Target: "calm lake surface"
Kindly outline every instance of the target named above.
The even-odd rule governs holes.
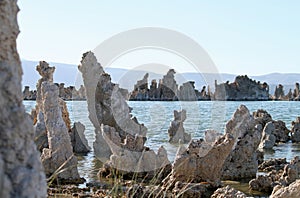
[[[300,115],[300,102],[270,101],[235,102],[211,101],[187,102],[175,101],[177,102],[147,102],[129,101],[129,106],[133,107],[132,114],[137,117],[140,123],[144,123],[148,130],[146,145],[156,151],[162,145],[166,148],[170,162],[174,160],[178,145],[173,145],[168,142],[168,135],[167,131],[169,127],[170,123],[173,119],[173,111],[184,109],[187,111],[187,118],[184,124],[185,131],[191,134],[193,138],[202,138],[206,129],[214,129],[223,133],[226,122],[230,119],[237,108],[241,105],[246,105],[251,112],[261,109],[267,110],[272,116],[273,120],[280,120],[284,121],[289,129],[293,120]],[[91,147],[94,141],[94,128],[89,119],[86,101],[66,101],[70,115],[71,122],[81,122],[86,126],[85,134]],[[79,156],[78,167],[80,175],[88,181],[93,181],[97,179],[96,175],[102,163],[96,159],[92,150],[87,156]],[[265,153],[265,159],[286,157],[288,161],[295,156],[300,154],[300,144],[287,143],[274,147],[275,152],[269,153]],[[30,113],[31,109],[35,107],[35,101],[24,101],[26,111]]]

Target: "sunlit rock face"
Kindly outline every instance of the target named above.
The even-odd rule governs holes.
[[[84,53],[82,58],[81,63],[78,67],[79,70],[82,74],[84,84],[87,103],[88,104],[89,118],[95,128],[95,141],[93,145],[95,156],[103,162],[107,161],[112,153],[108,145],[102,136],[101,127],[100,127],[102,123],[98,121],[97,115],[96,114],[96,110],[95,105],[96,107],[95,98],[96,88],[101,75],[104,73],[103,68],[97,61],[96,57],[95,56],[92,52],[88,52]]]
[[[235,112],[232,118],[227,122],[225,130],[225,134],[230,134],[234,137],[235,141],[234,146],[231,152],[227,158],[224,164],[222,177],[223,179],[238,180],[242,178],[251,178],[255,177],[258,168],[257,155],[256,151],[259,145],[261,139],[262,131],[262,125],[257,123],[253,117],[250,113],[246,106],[241,105]]]
[[[171,178],[168,182],[172,181],[174,184],[176,181],[188,183],[191,182],[191,183],[208,182],[211,186],[218,187],[220,184],[220,182],[222,171],[221,171],[224,163],[231,151],[234,143],[234,139],[231,134],[227,134],[216,138],[216,141],[212,142],[207,142],[203,140],[192,140],[189,144],[187,150],[178,153],[173,164],[173,166]]]
[[[295,121],[292,122],[291,134],[291,138],[293,142],[300,142],[300,117],[297,117]]]
[[[47,188],[46,181],[39,155],[33,140],[34,135],[31,117],[25,111],[22,101],[21,81],[22,71],[20,60],[16,47],[16,39],[19,32],[17,21],[17,14],[19,10],[15,0],[0,0],[0,46],[0,101],[0,156],[0,197],[46,197],[47,193]]]

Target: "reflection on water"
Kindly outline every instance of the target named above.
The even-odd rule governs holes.
[[[193,138],[202,138],[203,134],[206,129],[215,129],[220,132],[224,131],[225,124],[229,120],[236,109],[242,104],[246,105],[249,109],[252,112],[258,109],[266,109],[271,115],[274,120],[281,120],[285,122],[288,128],[290,128],[290,124],[296,117],[300,116],[300,102],[261,101],[257,102],[219,102],[211,101],[189,102],[136,102],[130,101],[129,104],[133,109],[132,114],[137,117],[140,123],[144,123],[148,130],[146,146],[150,147],[156,151],[162,145],[165,147],[168,153],[169,160],[173,161],[177,151],[178,145],[169,144],[167,131],[171,121],[173,120],[173,110],[187,109],[187,118],[184,124],[185,130],[192,135]],[[83,123],[86,127],[85,134],[91,147],[95,138],[93,125],[89,121],[88,116],[87,105],[85,101],[67,101],[67,105],[70,113],[70,117],[72,124],[74,121]],[[97,179],[97,173],[102,164],[96,159],[95,159],[93,151],[86,156],[79,157],[78,164],[78,168],[81,176],[86,178],[89,182]],[[275,152],[267,152],[265,155],[265,159],[276,158],[281,158],[286,157],[288,161],[295,156],[300,154],[300,145],[289,142],[286,144],[279,144],[274,148]],[[31,108],[35,107],[35,101],[23,101],[27,112],[31,112]],[[243,184],[240,185],[242,188]]]

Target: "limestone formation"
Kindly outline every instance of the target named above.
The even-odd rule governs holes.
[[[77,160],[76,156],[74,156],[70,138],[67,127],[63,119],[61,109],[59,105],[58,87],[50,82],[42,82],[41,86],[42,106],[40,106],[43,111],[44,115],[45,125],[47,130],[47,134],[48,138],[49,148],[44,148],[41,156],[42,162],[44,166],[46,175],[49,176],[55,175],[59,179],[75,181],[80,179],[77,168]]]
[[[149,98],[148,81],[149,74],[147,73],[146,73],[143,78],[142,80],[136,81],[138,82],[134,85],[134,89],[132,93],[131,94],[130,99],[133,100],[148,100]]]
[[[116,169],[120,174],[121,172],[126,176],[131,177],[136,174],[140,177],[146,176],[150,178],[154,176],[158,170],[164,169],[166,166],[170,166],[170,163],[167,157],[166,150],[162,147],[159,149],[157,154],[152,150],[144,146],[146,139],[147,128],[143,124],[139,124],[136,118],[130,114],[131,109],[128,105],[121,91],[117,85],[111,82],[110,74],[103,73],[100,77],[96,90],[95,98],[96,108],[96,113],[98,120],[98,122],[103,124],[102,131],[104,138],[108,144],[112,152],[112,156],[110,157],[110,161],[104,165],[105,170],[100,172],[107,172],[107,170],[112,170]]]
[[[233,188],[227,185],[226,187],[218,188],[211,197],[212,198],[226,198],[224,197],[229,198],[244,198],[248,197],[244,193]]]
[[[30,87],[29,86],[25,86],[23,92],[23,100],[36,100],[36,91],[34,90],[30,90]]]
[[[253,114],[252,114],[255,119],[255,120],[257,124],[261,124],[263,128],[264,126],[265,128],[265,126],[268,122],[273,121],[272,116],[266,111],[262,109],[258,109],[258,110],[253,112]]]
[[[178,99],[178,95],[177,90],[178,92],[178,86],[176,82],[174,74],[176,73],[174,69],[170,69],[167,73],[168,74],[164,75],[159,84],[159,88],[161,89],[161,99],[164,100],[176,100]]]
[[[81,61],[81,65],[78,66],[79,71],[82,73],[83,80],[85,89],[88,106],[89,116],[89,118],[95,128],[95,135],[96,135],[94,144],[93,145],[95,156],[103,162],[107,161],[112,153],[108,145],[104,139],[101,132],[101,122],[99,123],[96,113],[96,108],[95,98],[96,88],[99,81],[100,77],[104,72],[102,66],[98,63],[96,58],[94,54],[91,52],[88,52],[84,53]]]
[[[291,130],[287,129],[286,125],[283,121],[279,120],[277,121],[273,121],[272,123],[274,124],[275,128],[274,135],[276,138],[276,142],[284,142],[284,143],[289,141],[290,137],[289,136],[290,131]]]
[[[274,99],[277,100],[284,100],[285,99],[284,88],[283,90],[283,85],[279,84],[280,85],[276,86],[274,94]]]
[[[0,137],[0,197],[46,197],[47,193],[46,188],[47,188],[45,176],[39,157],[39,154],[33,141],[34,134],[33,133],[32,121],[29,116],[25,111],[22,101],[21,79],[22,71],[20,60],[16,46],[16,39],[19,32],[17,21],[17,14],[19,10],[16,0],[0,0],[0,67],[1,73],[0,82]]]
[[[261,84],[261,83],[251,79],[246,75],[244,76],[238,76],[236,77],[234,82],[233,83],[225,82],[227,83],[218,84],[215,81],[215,88],[214,99],[217,100],[231,100],[235,101],[254,100],[268,100],[269,98],[269,87],[267,83],[265,83]]]
[[[254,118],[250,115],[249,111],[245,105],[241,105],[236,111],[231,119],[227,122],[225,130],[225,134],[230,134],[234,137],[235,141],[234,146],[231,152],[227,158],[224,164],[223,169],[223,173],[222,178],[224,179],[237,180],[243,178],[252,178],[256,176],[257,168],[258,168],[257,155],[256,151],[260,142],[262,130],[261,124],[257,124]]]
[[[293,198],[300,197],[300,190],[299,192],[300,186],[300,180],[297,180],[291,184],[290,185],[286,187],[282,186],[279,185],[274,188],[272,193],[270,197],[271,198]]]
[[[84,134],[85,128],[85,127],[82,123],[78,122],[75,122],[72,128],[72,130],[70,134],[71,141],[74,153],[81,154],[87,154],[91,149],[88,144],[88,142]]]
[[[291,135],[291,140],[294,142],[300,142],[300,117],[297,117],[295,121],[292,122]]]
[[[259,148],[262,149],[272,149],[275,144],[276,140],[276,138],[274,134],[275,134],[275,126],[272,122],[268,122],[264,128],[263,130],[261,144],[260,142]]]
[[[169,181],[174,182],[178,181],[186,183],[193,183],[208,182],[211,186],[216,187],[220,186],[220,181],[222,172],[221,171],[224,163],[229,154],[230,153],[234,143],[234,138],[230,134],[226,134],[219,138],[213,143],[202,140],[192,140],[189,145],[186,151],[176,156],[173,166],[171,177]]]
[[[184,83],[180,86],[180,87],[178,91],[178,97],[180,101],[197,101],[198,99],[197,95],[200,95],[196,93],[199,91],[195,89],[195,82],[191,81],[188,82]]]
[[[186,117],[186,110],[183,109],[182,111],[178,111],[174,110],[174,119],[171,123],[171,125],[168,130],[169,138],[170,136],[169,142],[174,143],[188,143],[191,139],[191,135],[185,132],[185,130],[183,126],[183,122],[185,121]]]

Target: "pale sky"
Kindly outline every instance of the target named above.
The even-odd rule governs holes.
[[[300,1],[296,0],[225,0],[188,1],[170,0],[155,0],[147,1],[135,0],[123,1],[109,0],[105,1],[99,0],[67,0],[63,1],[55,0],[48,1],[34,0],[19,0],[18,3],[21,10],[18,16],[18,20],[21,32],[18,38],[18,50],[21,58],[34,61],[45,60],[51,62],[69,63],[78,65],[84,52],[95,49],[100,43],[114,35],[127,30],[144,27],[158,27],[171,29],[186,35],[194,40],[208,53],[220,72],[238,74],[258,75],[276,72],[285,73],[300,73]],[[152,62],[181,66],[188,71],[187,63],[172,55],[156,51],[155,53],[146,50],[126,55],[113,63],[115,67],[134,67]]]

